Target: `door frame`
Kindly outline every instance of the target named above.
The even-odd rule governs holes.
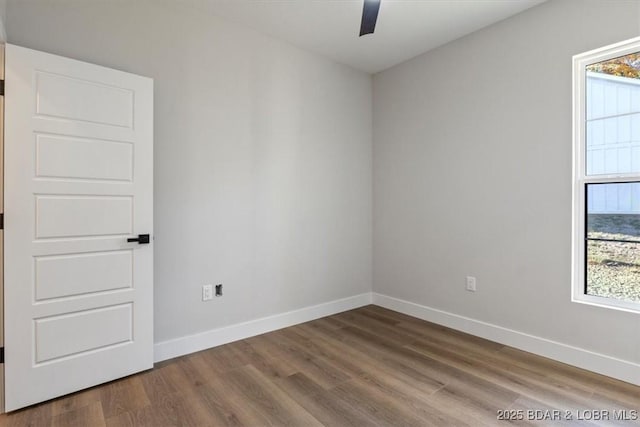
[[[3,356],[4,354],[4,225],[0,229],[0,347]],[[4,91],[0,95],[0,216],[4,211]],[[0,414],[5,412],[5,396],[4,373],[5,370],[3,358],[0,364]],[[0,80],[4,88],[5,70],[5,44],[0,42]]]

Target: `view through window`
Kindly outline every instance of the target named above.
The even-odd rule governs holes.
[[[585,67],[585,82],[584,105],[585,111],[583,181],[585,226],[584,235],[584,294],[640,304],[640,53],[633,53],[590,64]]]

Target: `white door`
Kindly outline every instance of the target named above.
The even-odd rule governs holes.
[[[153,83],[151,79],[11,45],[6,45],[5,106],[5,331],[6,411],[13,410],[150,368],[153,364],[153,245],[126,241],[140,234],[152,234]]]

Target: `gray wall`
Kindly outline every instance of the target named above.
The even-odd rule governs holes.
[[[572,114],[571,59],[574,54],[640,35],[640,1],[553,0],[374,76],[374,291],[401,299],[634,362],[640,362],[640,322],[637,315],[570,302],[571,252]],[[465,275],[477,275],[477,293],[465,292]]]
[[[161,341],[371,291],[371,139],[371,77],[275,40],[171,2],[139,0],[106,1],[102,0],[10,0],[7,9],[9,42],[155,78],[155,340]],[[208,283],[224,283],[224,297],[201,303],[201,285]]]
[[[6,12],[7,0],[0,0],[0,41],[4,42],[7,41],[6,26]]]

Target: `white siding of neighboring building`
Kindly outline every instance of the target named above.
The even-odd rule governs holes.
[[[586,131],[587,139],[587,174],[595,175],[640,172],[640,79],[626,78],[597,73],[587,72],[587,95],[586,99],[587,117]],[[589,186],[588,199],[588,212],[593,213],[640,213],[640,184],[599,184]]]

